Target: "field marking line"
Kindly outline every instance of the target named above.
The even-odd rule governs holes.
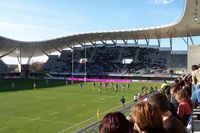
[[[37,118],[33,118],[28,121],[33,121],[38,120],[41,118],[39,117],[35,117]]]
[[[4,126],[6,127],[1,127],[0,130],[6,129],[8,127]]]
[[[64,125],[68,124],[69,126],[69,123],[65,122],[56,121],[48,120],[41,119],[38,117],[34,118],[24,117],[12,116],[0,115],[0,117],[13,118],[26,120],[31,121],[40,121],[52,123],[63,124]]]
[[[69,124],[69,123],[56,121],[48,120],[39,119],[36,119],[32,121],[40,121],[52,123],[63,124],[64,125]],[[71,124],[72,123],[70,123],[70,124]]]
[[[14,116],[4,115],[0,115],[0,117],[1,117],[14,118],[26,120],[30,120],[32,118],[26,117],[22,117]]]
[[[59,113],[57,112],[53,112],[53,113],[48,114],[50,115],[55,115]]]
[[[56,133],[62,133],[69,130],[70,129],[82,124],[83,123],[84,123],[92,119],[96,118],[96,116],[92,117],[86,120],[76,124],[72,126],[62,130]],[[121,106],[122,105],[118,105],[118,106],[112,108],[102,113],[99,114],[102,115],[112,110]],[[131,102],[132,101],[134,100],[129,100],[127,103]]]
[[[67,111],[72,110],[74,108],[70,107],[65,110]]]

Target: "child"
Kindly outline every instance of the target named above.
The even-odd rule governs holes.
[[[187,126],[187,124],[188,120],[192,113],[193,105],[192,101],[191,101],[189,96],[186,90],[182,89],[180,90],[179,90],[175,97],[179,104],[178,106],[177,113],[181,119],[184,125]]]

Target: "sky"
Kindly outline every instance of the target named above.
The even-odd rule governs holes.
[[[99,32],[113,30],[124,30],[137,28],[141,28],[164,25],[168,24],[173,23],[179,20],[183,10],[184,4],[184,0],[0,0],[0,36],[22,41],[36,41],[47,40],[70,35],[88,32]],[[9,64],[16,61],[18,59],[3,58],[4,61]],[[177,45],[174,49],[185,49],[186,47],[181,46]],[[36,58],[31,61],[35,61],[38,59]]]

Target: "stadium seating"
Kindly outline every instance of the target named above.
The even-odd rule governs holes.
[[[177,70],[181,70],[186,69],[187,59],[187,53],[172,53],[168,50],[160,50],[159,48],[137,47],[122,47],[118,46],[114,47],[108,47],[104,46],[100,47],[96,47],[90,46],[92,47],[87,47],[86,52],[87,64],[86,62],[87,70],[87,74],[98,74],[113,73],[136,74],[152,74],[157,73],[166,74],[168,70],[173,69]],[[50,55],[48,60],[42,69],[42,71],[51,72],[59,72],[59,73],[63,72],[70,73],[72,70],[72,50],[63,50],[60,56],[61,57]],[[83,47],[74,47],[73,57],[74,73],[85,73],[85,64],[80,60],[85,58],[85,51]],[[129,64],[124,64],[122,59],[132,59],[132,62]]]
[[[3,73],[8,72],[8,67],[1,59],[0,61],[0,73]]]
[[[60,61],[58,61],[58,56],[56,55],[49,55],[49,57],[48,61],[47,61],[42,69],[44,70],[42,71],[48,71],[46,72],[51,71],[52,72],[56,72],[57,69],[55,68],[57,68],[55,64],[56,64]]]

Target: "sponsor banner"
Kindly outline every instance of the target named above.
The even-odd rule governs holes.
[[[132,82],[132,80],[124,79],[102,79],[88,78],[67,78],[67,80],[74,81],[81,81],[86,82],[84,81],[89,82],[124,82],[128,83]]]

